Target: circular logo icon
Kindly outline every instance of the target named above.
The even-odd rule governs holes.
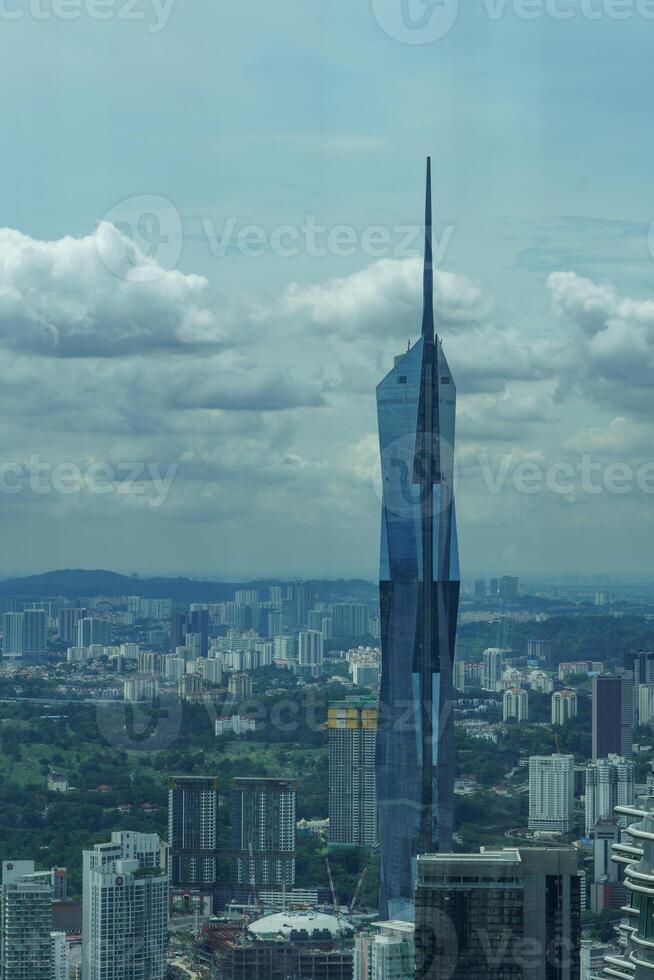
[[[425,434],[418,440],[416,435],[407,435],[390,443],[382,450],[381,459],[376,460],[371,473],[371,478],[375,492],[386,508],[386,514],[399,518],[413,519],[419,513],[422,499],[426,493],[433,492],[433,507],[435,515],[448,506],[454,494],[458,478],[456,459],[451,443],[442,436]],[[440,479],[430,484],[429,475],[440,475]]]
[[[371,0],[373,12],[378,24],[390,38],[405,44],[430,44],[443,38],[453,29],[458,16],[459,0]]]
[[[181,729],[183,714],[183,704],[176,695],[160,696],[152,702],[126,702],[120,701],[99,703],[96,715],[99,729],[108,744],[119,750],[138,752],[159,751],[169,747],[176,739]]]
[[[123,200],[112,207],[101,220],[96,235],[98,251],[103,264],[118,278],[135,282],[150,282],[158,280],[177,267],[183,249],[183,231],[181,217],[175,206],[164,197],[153,195],[138,195]]]

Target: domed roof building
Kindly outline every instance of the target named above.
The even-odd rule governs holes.
[[[292,910],[290,911],[271,914],[253,922],[248,926],[248,930],[251,934],[260,939],[268,939],[280,936],[287,938],[302,938],[326,941],[336,938],[351,936],[354,932],[353,927],[345,919],[321,912]]]

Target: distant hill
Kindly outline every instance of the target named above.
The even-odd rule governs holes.
[[[0,581],[0,596],[35,599],[43,599],[55,596],[79,597],[133,595],[148,598],[168,598],[180,602],[218,602],[233,598],[234,590],[242,588],[258,588],[263,598],[270,585],[286,581],[281,579],[267,579],[244,582],[222,582],[206,581],[184,578],[136,578],[105,570],[67,569]],[[317,594],[321,599],[346,598],[356,601],[375,601],[377,594],[376,586],[364,580],[313,580]]]

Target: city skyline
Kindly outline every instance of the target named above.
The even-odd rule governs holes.
[[[0,184],[0,514],[0,980],[646,980],[654,967],[654,454],[654,217],[650,115],[654,0],[346,0],[227,4],[173,0],[0,0],[0,70],[5,78],[3,178]]]

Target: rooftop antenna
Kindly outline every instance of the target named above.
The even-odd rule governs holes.
[[[431,157],[427,157],[425,208],[425,244],[423,282],[423,310],[422,335],[427,341],[434,342],[433,278],[432,231],[431,171]]]

